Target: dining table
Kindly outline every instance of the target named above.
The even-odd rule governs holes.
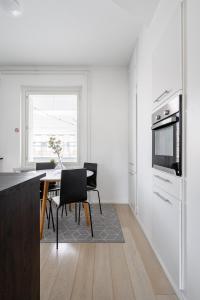
[[[44,174],[45,173],[47,174],[39,180],[44,183],[43,196],[42,200],[42,204],[40,212],[40,239],[44,238],[43,237],[44,226],[45,218],[45,213],[47,204],[49,185],[51,183],[60,183],[61,181],[61,172],[62,170],[49,169],[47,170],[43,170]],[[89,208],[87,203],[83,203],[84,211],[85,211],[86,223],[88,225],[90,225],[90,219]],[[95,173],[91,172],[93,171],[87,170],[87,177],[89,177],[93,175]]]

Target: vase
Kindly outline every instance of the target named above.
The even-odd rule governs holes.
[[[58,157],[58,163],[56,165],[55,169],[58,170],[62,170],[66,169],[66,168],[63,163],[60,157]]]

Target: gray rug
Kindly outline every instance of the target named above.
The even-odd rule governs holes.
[[[91,206],[91,210],[93,222],[93,226],[94,236],[92,239],[91,235],[90,226],[86,226],[84,211],[82,207],[81,212],[81,221],[79,226],[75,221],[75,217],[74,208],[73,206],[71,213],[68,208],[68,215],[66,216],[64,211],[63,217],[61,217],[61,213],[62,209],[60,209],[59,214],[59,243],[123,243],[124,239],[121,227],[116,210],[111,204],[102,204],[102,208],[103,214],[101,215],[97,204]],[[56,243],[56,234],[52,228],[52,222],[49,229],[47,227],[47,220],[45,215],[44,237],[40,242],[52,243]],[[53,208],[54,220],[54,224],[56,221],[56,210],[54,204],[52,204]]]

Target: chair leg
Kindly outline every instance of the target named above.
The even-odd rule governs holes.
[[[75,203],[75,222],[77,222],[77,203]]]
[[[91,209],[89,202],[87,202],[89,209],[90,218],[91,232],[92,238],[94,236],[93,233],[93,226],[92,222]]]
[[[50,219],[51,213],[51,209],[50,205],[51,205],[49,201],[49,208],[48,221],[48,230],[50,227]]]
[[[65,209],[66,217],[68,213],[67,210],[67,205],[65,203]]]
[[[100,194],[98,190],[94,190],[97,192],[98,196],[99,204],[100,212],[102,215],[102,211],[100,198]]]
[[[61,218],[62,217],[63,217],[64,210],[64,206],[62,206]]]
[[[53,203],[49,202],[50,207],[49,208],[49,215],[48,228],[49,228],[50,222],[50,218],[51,216],[53,230],[55,233],[55,228],[53,215],[52,204]]]
[[[58,212],[59,208],[57,206],[56,213],[56,248],[58,251]]]
[[[80,225],[80,218],[81,206],[81,202],[79,202],[79,212],[78,221],[78,225]]]
[[[46,217],[48,221],[48,211],[46,206]],[[41,204],[41,209],[42,207],[42,199],[40,202]]]

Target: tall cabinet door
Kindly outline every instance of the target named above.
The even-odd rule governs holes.
[[[155,106],[178,91],[182,88],[182,12],[181,5],[179,2],[176,9],[170,19],[163,33],[161,38],[158,43],[156,48],[154,50],[152,60],[153,92],[153,102]]]
[[[137,88],[136,71],[136,67],[137,66],[133,65],[130,70],[129,94],[129,164],[128,168],[129,176],[129,202],[135,213],[137,213],[137,190],[136,192],[137,184],[137,131]]]

